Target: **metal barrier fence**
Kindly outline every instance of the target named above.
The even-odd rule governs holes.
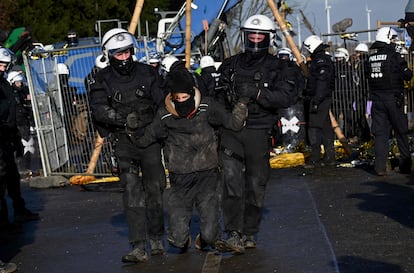
[[[89,104],[85,79],[92,70],[97,56],[102,52],[99,46],[71,48],[24,55],[24,60],[33,109],[44,176],[55,175],[76,175],[83,174],[87,170],[97,137],[97,133],[91,122]],[[342,66],[335,62],[337,72],[333,97],[333,106],[332,110],[347,138],[354,138],[363,139],[364,132],[369,134],[370,119],[367,115],[368,86],[363,65],[358,67],[354,65]],[[105,141],[93,175],[102,176],[111,174],[114,166],[114,159],[109,141]],[[410,129],[413,129],[413,92],[409,92],[406,100]],[[407,56],[410,61],[412,56]]]
[[[370,111],[371,103],[369,99],[369,89],[367,75],[368,66],[363,63],[349,61],[345,63],[335,62],[335,86],[333,94],[333,100],[332,110],[345,136],[352,141],[357,143],[368,139],[370,134],[370,128],[371,124]],[[405,105],[404,107],[408,117],[410,130],[414,129],[413,118],[413,109],[414,95],[412,91],[411,82],[406,82]],[[411,67],[412,57],[410,53],[406,58]]]
[[[32,103],[43,173],[45,176],[54,175],[72,175],[84,173],[87,169],[97,136],[97,133],[91,122],[86,83],[85,78],[93,69],[96,57],[102,52],[100,46],[69,48],[51,51],[43,51],[39,53],[24,55],[24,61]],[[93,175],[107,175],[111,173],[112,169],[111,145],[105,141]]]

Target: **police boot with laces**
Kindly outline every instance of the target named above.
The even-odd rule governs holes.
[[[216,247],[219,251],[224,252],[231,252],[234,254],[243,254],[245,250],[244,244],[241,236],[239,232],[235,231],[231,231],[228,236],[227,240],[222,243],[220,241],[216,242]]]
[[[141,241],[143,242],[138,242],[133,244],[133,250],[126,255],[122,257],[122,262],[137,263],[141,263],[147,261],[148,258],[145,247],[145,241]]]

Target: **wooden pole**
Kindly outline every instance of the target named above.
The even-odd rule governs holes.
[[[187,69],[190,69],[191,48],[191,6],[192,0],[186,0],[186,18],[185,41],[185,65]]]
[[[275,18],[288,44],[292,51],[292,52],[296,59],[298,64],[304,72],[306,76],[307,74],[307,68],[302,56],[295,43],[292,36],[291,36],[289,31],[283,18],[280,14],[273,0],[267,0],[267,2],[272,11]]]
[[[131,18],[131,22],[129,26],[128,32],[134,35],[137,28],[137,27],[142,9],[144,2],[144,0],[137,0],[136,3],[132,19]]]
[[[93,152],[92,153],[88,167],[85,173],[85,175],[76,175],[71,177],[69,181],[71,185],[79,185],[91,183],[91,181],[95,181],[96,179],[92,174],[94,173],[100,154],[102,150],[104,140],[105,139],[100,136],[98,132],[96,132],[96,138]]]
[[[94,149],[91,156],[86,173],[86,174],[90,174],[94,173],[99,157],[100,154],[103,146],[104,138],[101,137],[97,131],[96,133],[96,137]]]
[[[296,59],[298,64],[301,68],[306,76],[308,75],[307,70],[306,64],[304,62],[303,58],[298,49],[293,39],[288,30],[285,22],[283,18],[280,14],[273,0],[267,0],[267,2],[272,11],[275,18],[293,53]],[[340,141],[348,155],[352,155],[352,150],[347,141],[333,114],[330,109],[329,113],[331,121],[331,125],[337,137]]]

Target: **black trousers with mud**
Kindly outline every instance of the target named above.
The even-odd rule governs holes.
[[[271,145],[271,138],[270,129],[255,129],[243,128],[240,132],[235,132],[228,130],[223,130],[221,136],[221,144],[219,156],[221,170],[223,177],[223,198],[222,203],[224,226],[226,232],[237,231],[246,235],[254,235],[258,233],[261,220],[264,203],[265,192],[270,173],[270,166],[269,161]]]
[[[170,178],[171,188],[168,200],[168,209],[169,221],[167,241],[175,247],[183,247],[185,244],[190,234],[190,226],[194,207],[196,208],[199,218],[201,238],[208,244],[213,245],[220,235],[219,216],[220,212],[218,188],[219,184],[219,178],[217,169],[203,171],[183,174],[170,173]]]
[[[163,192],[165,188],[165,171],[161,159],[161,149],[159,144],[154,144],[142,149],[133,145],[126,135],[120,135],[115,145],[115,151],[119,161],[121,183],[125,184],[125,190],[123,194],[124,207],[128,226],[128,238],[130,243],[134,244],[145,240],[149,237],[151,239],[161,239],[164,233],[163,196]],[[142,177],[138,174],[141,170]]]

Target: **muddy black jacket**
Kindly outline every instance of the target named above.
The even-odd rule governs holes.
[[[218,167],[217,134],[215,130],[216,126],[221,126],[233,130],[240,130],[244,126],[244,122],[247,115],[247,106],[237,103],[232,113],[228,111],[220,104],[208,97],[200,99],[200,94],[197,88],[195,97],[197,109],[195,114],[189,118],[179,117],[174,108],[170,94],[165,98],[166,107],[159,109],[152,123],[146,127],[144,136],[137,138],[137,145],[143,147],[161,139],[165,142],[164,151],[165,161],[170,172],[183,174],[213,169]]]
[[[283,61],[268,53],[262,54],[256,54],[245,52],[231,57],[225,60],[221,65],[218,71],[220,73],[219,90],[221,90],[222,102],[227,103],[228,107],[231,107],[233,101],[237,101],[240,91],[238,87],[242,81],[248,84],[256,85],[256,89],[257,96],[249,103],[248,107],[249,115],[246,121],[246,127],[256,129],[268,129],[272,127],[277,117],[277,110],[281,108],[286,108],[293,104],[297,101],[298,93],[298,89],[295,85],[296,77],[296,71],[288,66],[287,62]]]
[[[152,121],[155,112],[158,106],[162,102],[163,96],[159,86],[159,78],[155,69],[148,65],[136,62],[135,63],[129,75],[121,75],[116,70],[109,66],[97,72],[92,82],[90,82],[90,105],[95,126],[97,126],[101,136],[106,136],[108,133],[121,132],[125,131],[126,119],[129,113],[136,112],[140,118],[141,126],[136,130],[140,130]]]

